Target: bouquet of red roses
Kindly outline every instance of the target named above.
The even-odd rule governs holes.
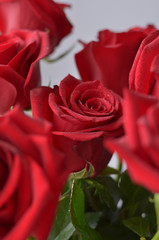
[[[144,28],[135,27],[125,32],[116,33],[106,29],[98,33],[98,40],[87,43],[81,41],[82,50],[75,55],[75,61],[80,75],[79,79],[69,75],[64,78],[57,87],[41,86],[41,78],[39,61],[51,54],[63,38],[71,32],[72,26],[64,12],[69,5],[57,3],[51,0],[0,0],[0,134],[0,240],[24,240],[28,239],[47,240],[115,240],[142,240],[159,239],[159,141],[159,31],[153,25],[149,25]],[[118,159],[118,166],[113,168],[108,165],[114,156]],[[28,116],[27,111],[31,109],[32,116]]]

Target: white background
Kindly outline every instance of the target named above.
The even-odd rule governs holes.
[[[159,27],[159,0],[58,0],[58,2],[71,4],[69,5],[73,6],[65,11],[70,21],[74,27],[72,33],[67,37],[63,39],[59,47],[58,46],[50,58],[55,58],[68,49],[74,44],[76,44],[72,52],[62,59],[55,63],[47,64],[43,61],[41,63],[42,84],[47,86],[50,82],[51,87],[56,84],[59,84],[62,79],[68,74],[71,74],[76,77],[79,77],[74,60],[74,54],[83,48],[81,46],[78,42],[78,39],[88,42],[92,40],[96,40],[96,37],[99,30],[108,29],[115,31],[125,31],[130,28],[134,26],[138,26],[145,27],[149,23],[156,25],[156,27]]]

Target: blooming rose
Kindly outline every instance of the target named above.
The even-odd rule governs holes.
[[[60,158],[55,151],[52,145],[50,137],[50,133],[51,125],[46,121],[42,121],[33,119],[25,115],[16,108],[0,118],[0,196],[0,239],[11,240],[15,239],[19,240],[23,240],[31,235],[40,240],[46,240],[54,218],[59,196],[66,177],[65,172],[60,167]]]
[[[122,95],[124,87],[128,87],[128,79],[129,73],[133,63],[136,53],[143,39],[151,32],[155,31],[155,27],[149,25],[146,29],[138,28],[132,28],[127,32],[115,33],[108,30],[104,30],[99,33],[98,37],[98,41],[93,41],[88,44],[86,44],[83,50],[76,54],[75,58],[78,69],[81,76],[82,80],[86,81],[90,81],[98,79],[108,88],[121,95]]]
[[[24,107],[28,107],[30,103],[30,89],[34,88],[40,84],[40,79],[39,60],[49,54],[50,49],[49,46],[48,34],[44,32],[34,31],[26,31],[17,31],[13,32],[8,35],[1,35],[0,38],[0,114],[4,112],[9,109],[13,105],[17,103]]]
[[[51,44],[54,48],[61,40],[61,39],[71,32],[72,27],[70,23],[64,13],[63,9],[67,5],[55,3],[51,0],[6,0],[0,0],[0,29],[3,34],[7,34],[16,29],[25,29],[45,31],[49,31],[51,39]]]
[[[117,140],[106,141],[106,147],[114,151],[117,151],[120,156],[125,160],[127,164],[128,170],[133,181],[144,186],[145,187],[154,192],[159,192],[159,101],[155,98],[151,96],[137,94],[139,93],[126,92],[124,110],[124,124],[125,128],[126,136],[123,137]]]
[[[95,169],[95,174],[99,173],[107,164],[110,158],[110,153],[104,150],[103,145],[103,136],[110,137],[116,137],[122,134],[122,101],[120,96],[105,88],[100,81],[83,82],[69,75],[61,82],[59,87],[55,85],[54,89],[43,87],[32,90],[31,95],[31,100],[33,115],[36,116],[45,118],[53,123],[53,133],[52,131],[55,146],[62,150],[66,155],[66,167],[70,172],[80,170],[85,166],[86,162],[91,162]]]
[[[136,91],[143,93],[154,95],[158,97],[159,97],[159,31],[156,31],[146,37],[141,44],[135,59],[130,73],[129,82],[130,88]]]

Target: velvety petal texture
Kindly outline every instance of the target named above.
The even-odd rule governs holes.
[[[25,108],[30,106],[30,90],[35,87],[39,86],[41,81],[40,77],[39,60],[49,54],[50,50],[49,38],[48,33],[44,32],[36,31],[19,31],[19,30],[6,35],[1,35],[0,38],[0,96],[0,115],[11,108],[10,107],[18,103]]]
[[[3,34],[7,34],[16,29],[37,30],[44,31],[48,31],[50,37],[52,49],[68,34],[71,32],[72,26],[66,16],[63,9],[69,5],[59,4],[51,0],[16,0],[0,0],[0,29]]]
[[[153,192],[159,192],[159,135],[159,102],[157,98],[147,95],[142,95],[138,93],[126,91],[125,95],[124,116],[124,124],[126,135],[120,139],[116,140],[105,141],[106,147],[112,150],[117,152],[126,162],[130,176],[135,183],[142,185],[148,189]]]
[[[108,30],[104,30],[98,33],[98,41],[93,41],[87,44],[84,44],[83,50],[76,54],[75,57],[77,67],[81,76],[82,80],[87,81],[100,80],[104,86],[112,90],[122,96],[124,87],[128,87],[128,83],[129,73],[133,63],[135,56],[140,45],[142,41],[147,35],[156,30],[154,26],[149,25],[145,28],[141,28],[137,27],[131,29],[127,32],[116,33]]]
[[[75,171],[80,170],[85,166],[87,162],[91,162],[95,169],[95,174],[99,173],[107,164],[110,158],[110,153],[103,148],[103,136],[110,137],[115,137],[119,136],[123,133],[122,124],[122,99],[118,95],[104,87],[100,81],[83,82],[69,75],[65,79],[61,81],[60,86],[55,86],[54,89],[43,87],[32,90],[31,95],[31,100],[33,115],[34,116],[45,118],[53,123],[53,129],[52,133],[55,146],[61,150],[66,154],[66,167],[70,171]]]
[[[46,240],[50,231],[54,218],[57,207],[59,196],[66,179],[67,175],[61,168],[63,159],[63,155],[56,151],[53,147],[50,134],[51,132],[51,125],[46,121],[36,120],[24,115],[17,107],[15,109],[3,115],[0,119],[0,199],[0,239],[11,240],[15,239],[22,240],[26,239],[30,236],[34,236],[37,240]]]
[[[157,97],[159,96],[159,31],[156,31],[151,34],[147,36],[144,40],[141,45],[134,61],[134,63],[131,70],[129,80],[130,89],[143,93],[153,95]]]

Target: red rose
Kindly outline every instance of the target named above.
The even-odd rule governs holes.
[[[79,72],[83,81],[90,81],[98,79],[108,88],[121,95],[123,91],[123,88],[128,86],[128,79],[129,73],[133,63],[136,53],[142,41],[149,33],[154,31],[156,29],[152,26],[148,26],[148,27],[144,29],[140,28],[132,28],[129,32],[116,33],[106,30],[100,31],[98,37],[98,41],[93,41],[85,45],[84,49],[75,55],[76,62]]]
[[[129,80],[130,89],[132,89],[139,92],[154,95],[158,97],[159,97],[159,31],[155,31],[144,39],[138,51],[131,70]]]
[[[27,29],[33,30],[48,31],[50,34],[52,47],[54,47],[60,42],[62,38],[69,34],[72,28],[71,24],[66,17],[63,8],[67,6],[56,3],[51,0],[0,0],[0,29],[3,34],[7,34],[16,29]]]
[[[34,31],[16,31],[6,35],[1,35],[0,38],[0,114],[8,110],[13,105],[19,103],[23,107],[28,107],[30,103],[30,89],[31,89],[40,85],[40,79],[39,60],[49,54],[50,49],[49,46],[48,34],[44,32]]]
[[[70,172],[80,170],[85,166],[86,162],[91,162],[95,169],[95,174],[99,173],[107,164],[110,158],[110,153],[104,150],[103,145],[103,136],[110,137],[116,137],[122,134],[122,102],[120,97],[116,94],[104,87],[100,81],[83,82],[69,75],[61,83],[59,87],[55,85],[54,89],[43,87],[35,89],[31,92],[32,111],[34,116],[42,117],[52,122],[53,124],[53,133],[52,131],[55,146],[62,150],[66,155],[66,167]]]
[[[126,136],[123,137],[117,140],[106,141],[106,147],[114,151],[117,151],[120,156],[125,160],[127,164],[128,170],[133,181],[147,188],[151,191],[155,192],[159,192],[159,101],[155,98],[150,96],[137,94],[139,93],[126,92],[124,110],[124,124],[125,128]]]
[[[0,201],[0,239],[11,240],[15,239],[19,240],[23,240],[32,235],[37,239],[42,240],[47,239],[54,218],[60,192],[67,176],[63,170],[60,167],[61,162],[59,157],[53,148],[50,137],[50,125],[48,122],[32,119],[25,115],[17,109],[14,110],[0,118],[0,190],[1,194]],[[58,157],[58,163],[56,160]]]

